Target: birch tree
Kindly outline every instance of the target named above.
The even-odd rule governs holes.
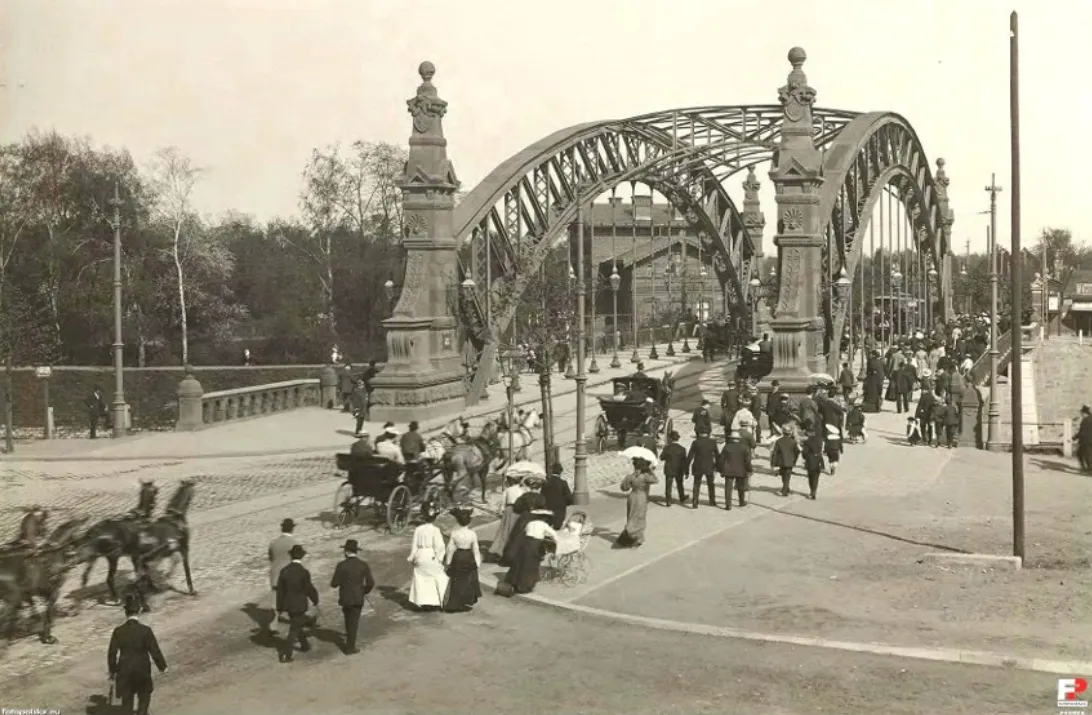
[[[171,235],[170,252],[175,271],[176,293],[180,324],[182,364],[187,364],[189,359],[189,343],[187,289],[184,257],[199,228],[191,203],[194,188],[203,170],[193,164],[191,160],[174,147],[168,147],[157,152],[151,168],[155,199],[153,214],[157,220],[167,227]]]

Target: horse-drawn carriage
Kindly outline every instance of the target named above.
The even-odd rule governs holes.
[[[735,321],[717,319],[704,323],[701,327],[703,358],[709,361],[714,361],[721,354],[730,354],[740,344],[743,334]]]
[[[671,373],[667,373],[663,379],[636,376],[613,378],[613,395],[597,397],[602,411],[596,420],[594,433],[596,438],[598,451],[604,451],[609,437],[614,434],[620,447],[624,447],[626,436],[630,434],[646,434],[658,442],[658,435],[669,432],[672,428],[672,421],[668,415],[674,383]]]
[[[773,355],[769,353],[764,353],[757,349],[757,345],[748,345],[741,348],[740,359],[735,372],[735,380],[756,382],[760,381],[771,373],[773,369]]]
[[[347,473],[347,477],[337,489],[334,501],[335,526],[344,527],[358,520],[365,509],[384,514],[389,531],[393,534],[401,533],[407,526],[415,508],[442,511],[450,506],[452,499],[443,471],[440,467],[427,460],[405,464],[392,460],[371,456],[362,456],[340,453],[336,455],[337,468]]]

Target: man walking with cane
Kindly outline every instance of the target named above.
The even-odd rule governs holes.
[[[346,631],[344,649],[346,655],[358,653],[356,641],[361,612],[367,596],[375,587],[375,582],[368,564],[358,557],[359,548],[356,539],[348,539],[343,547],[345,558],[336,566],[330,587],[339,589],[339,601],[344,617]]]
[[[127,715],[134,712],[134,699],[137,706],[136,715],[147,715],[154,686],[151,673],[151,664],[153,660],[161,673],[166,673],[167,665],[152,629],[139,621],[138,615],[141,610],[141,599],[136,593],[130,593],[125,596],[124,609],[127,621],[113,630],[107,654],[109,676],[121,701],[121,711]]]

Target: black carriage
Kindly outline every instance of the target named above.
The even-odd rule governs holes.
[[[363,457],[339,452],[336,456],[338,470],[347,472],[347,477],[337,489],[334,502],[335,526],[343,527],[357,521],[363,512],[370,509],[378,515],[384,515],[389,531],[394,534],[401,533],[409,523],[414,509],[429,505],[430,509],[442,511],[450,506],[450,490],[444,481],[443,470],[427,461],[416,462],[404,465],[396,461],[373,456]]]
[[[671,431],[673,424],[668,415],[671,391],[670,384],[656,378],[631,376],[612,379],[613,391],[612,396],[598,396],[601,412],[596,421],[594,432],[599,452],[604,452],[609,437],[615,434],[619,448],[624,447],[627,434],[645,434],[658,443],[658,436]]]
[[[757,383],[770,374],[773,369],[773,354],[765,353],[745,345],[741,351],[740,358],[735,374],[736,381],[748,381]]]
[[[702,349],[703,357],[708,361],[715,360],[719,354],[730,354],[740,342],[741,331],[733,322],[724,320],[714,320],[705,323],[701,328],[702,338]]]

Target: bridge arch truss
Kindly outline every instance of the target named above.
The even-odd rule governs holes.
[[[529,278],[576,219],[578,209],[623,183],[642,183],[664,196],[684,217],[707,251],[730,310],[737,315],[748,309],[749,286],[762,256],[761,235],[752,235],[726,185],[740,171],[772,161],[779,147],[783,110],[780,105],[712,106],[663,111],[625,119],[582,124],[551,134],[501,163],[456,206],[453,224],[459,255],[460,280],[471,277],[479,287],[460,316],[467,328],[468,405],[478,401],[495,374],[499,344],[514,317]],[[888,113],[860,113],[817,108],[813,110],[814,142],[824,153],[824,183],[820,202],[826,246],[824,253],[823,307],[829,352],[835,365],[847,316],[854,313],[853,302],[835,296],[830,283],[842,267],[852,276],[862,275],[863,236],[881,194],[896,195],[912,217],[915,246],[939,266],[949,248],[945,231],[946,195],[938,188],[915,132],[901,116]]]

